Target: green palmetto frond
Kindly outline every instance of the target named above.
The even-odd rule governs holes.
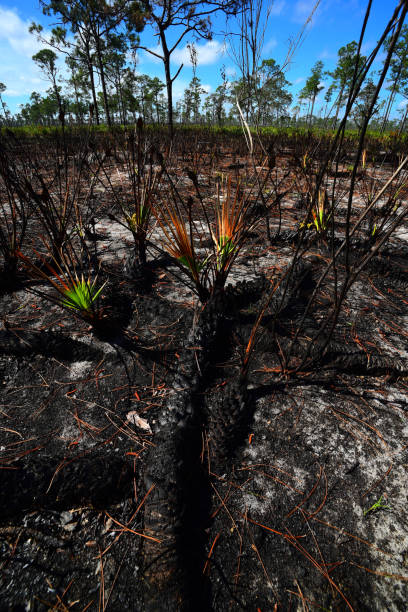
[[[236,247],[233,242],[231,237],[225,236],[220,236],[218,240],[217,249],[218,249],[219,257],[222,261],[226,260],[227,258],[231,256]]]
[[[147,205],[140,205],[137,211],[130,215],[130,214],[125,217],[127,225],[132,232],[137,233],[140,231],[145,231],[146,227],[148,226],[148,222],[150,217],[150,207]]]
[[[65,299],[63,299],[61,303],[68,308],[76,310],[85,313],[90,313],[92,309],[93,304],[98,297],[102,290],[103,286],[98,289],[95,288],[95,281],[91,283],[83,277],[75,284],[65,290]]]
[[[217,197],[211,211],[199,192],[197,185],[195,185],[201,206],[202,217],[193,222],[192,215],[193,200],[190,196],[185,202],[169,178],[173,190],[163,194],[161,201],[155,204],[153,213],[164,235],[161,246],[175,259],[194,283],[196,292],[202,302],[206,302],[211,294],[223,288],[231,268],[244,243],[244,239],[249,227],[253,227],[253,223],[248,225],[248,213],[251,199],[242,195],[239,185],[231,189],[231,179],[227,181],[222,192],[218,189]],[[202,255],[198,256],[195,245],[199,244],[204,249],[204,241],[211,236],[214,247]]]
[[[221,199],[218,195],[218,206],[216,210],[216,231],[213,235],[213,239],[217,250],[217,266],[218,270],[226,268],[230,265],[240,249],[244,230],[247,210],[247,205],[244,198],[240,197],[238,185],[236,188],[234,196],[231,195],[231,181],[228,180],[226,192]]]
[[[158,172],[153,172],[143,179],[134,190],[134,202],[128,211],[124,209],[122,209],[125,215],[125,221],[132,233],[139,235],[148,233],[147,232],[152,211],[152,199],[157,182]]]
[[[307,223],[304,221],[300,223],[299,228],[302,229],[306,225],[309,230],[310,227],[314,227],[317,233],[321,234],[327,230],[328,223],[331,218],[331,213],[328,212],[326,204],[327,204],[325,191],[321,189],[318,194],[318,201],[312,209],[311,211],[312,219],[312,223]]]
[[[65,259],[65,256],[61,253],[61,263],[55,262],[55,268],[45,260],[43,256],[35,250],[34,251],[44,265],[49,270],[49,274],[42,268],[36,265],[31,259],[24,255],[19,250],[15,253],[25,267],[32,275],[45,281],[57,292],[58,297],[53,297],[47,294],[42,294],[45,298],[58,304],[87,318],[98,318],[99,312],[94,310],[94,304],[106,284],[105,282],[100,288],[96,288],[97,277],[92,281],[83,275],[79,278],[75,270],[71,271],[69,264]]]
[[[156,174],[152,178],[148,179],[146,184],[141,187],[139,192],[135,195],[136,199],[134,205],[128,213],[125,212],[125,218],[130,230],[135,233],[146,232],[148,227],[152,211],[151,202],[152,196],[156,183]]]

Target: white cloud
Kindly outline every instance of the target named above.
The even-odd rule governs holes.
[[[293,11],[293,20],[300,23],[305,23],[309,21],[314,15],[315,17],[316,0],[298,0],[295,5]]]
[[[386,58],[386,53],[385,53],[381,51],[376,55],[374,62],[375,63],[383,64]]]
[[[32,55],[44,46],[42,43],[38,42],[35,35],[29,33],[28,29],[31,24],[29,21],[23,21],[13,10],[0,7],[0,44],[6,44],[19,56],[24,56],[31,59]],[[10,57],[11,61],[14,58]]]
[[[190,82],[184,79],[178,78],[173,85],[173,97],[174,103],[184,98],[185,91],[189,86]],[[208,84],[201,84],[201,86],[204,90],[207,96],[212,90],[212,86]]]
[[[7,98],[27,96],[33,91],[43,93],[51,86],[32,59],[33,55],[45,46],[44,43],[39,42],[34,34],[29,34],[30,21],[21,19],[16,10],[0,7],[0,57],[4,59],[0,64],[0,81],[4,83],[7,88],[3,97],[7,103],[13,106],[13,101]],[[46,38],[49,32],[44,30],[43,34]],[[59,64],[66,68],[61,59]],[[17,109],[11,108],[12,112]]]
[[[214,64],[220,60],[225,53],[225,45],[216,40],[210,40],[212,41],[207,41],[203,44],[194,44],[197,54],[197,65],[201,66]],[[175,49],[171,56],[171,62],[178,66],[181,64],[188,66],[192,65],[189,47],[186,44],[184,47],[180,47]],[[157,64],[161,63],[161,60],[151,53],[146,50],[140,58],[140,63],[151,62]],[[162,55],[162,48],[160,44],[149,49],[158,55]]]
[[[0,7],[0,38],[8,38],[16,35],[21,33],[21,26],[23,22],[17,14],[11,10],[6,8]]]
[[[271,51],[276,47],[278,43],[276,39],[275,38],[271,38],[264,44],[262,52],[264,53],[262,54],[267,54]]]
[[[376,45],[377,44],[373,41],[366,41],[368,42],[364,42],[361,47],[361,53],[365,55],[370,54]]]
[[[134,63],[139,64],[141,60],[141,56],[140,52],[129,50],[126,53],[126,60],[129,64],[133,65],[136,64]]]
[[[197,53],[197,65],[199,66],[216,64],[220,60],[225,53],[225,45],[216,40],[210,40],[201,45],[199,44],[195,44],[195,48]],[[183,48],[176,48],[172,55],[172,61],[178,64],[191,65],[191,58],[189,49],[187,45]]]
[[[173,87],[173,101],[176,102],[184,98],[184,90],[188,87],[189,83],[188,81],[179,78],[174,82]]]
[[[279,16],[282,12],[285,6],[285,0],[277,0],[279,1],[274,1],[270,10],[270,14],[274,16]]]
[[[305,77],[299,77],[297,78],[293,81],[294,86],[295,85],[302,83],[304,80],[305,82]]]
[[[150,50],[152,53],[147,52],[149,51],[145,51],[144,50],[143,55],[139,55],[139,61],[140,63],[144,63],[145,61],[149,61],[153,63],[158,64],[162,62],[162,60],[154,55],[155,54],[162,55],[162,48],[160,44],[159,44],[154,47],[151,47]]]
[[[338,56],[337,57],[337,53],[334,53],[326,49],[325,49],[318,55],[318,59],[323,60],[336,60]]]
[[[227,77],[234,79],[237,77],[237,69],[232,66],[227,66],[225,70],[225,73]]]

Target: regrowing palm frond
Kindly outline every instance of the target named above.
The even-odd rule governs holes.
[[[298,228],[302,229],[306,225],[308,229],[312,227],[316,230],[317,234],[321,235],[325,233],[328,227],[328,224],[331,218],[332,214],[328,209],[328,202],[327,195],[324,189],[320,189],[318,193],[318,200],[310,211],[312,216],[312,222],[306,223],[306,221],[301,222]]]
[[[226,183],[223,190],[219,189],[212,207],[208,207],[201,196],[194,173],[190,173],[197,192],[202,220],[193,221],[192,216],[193,201],[190,196],[186,203],[179,193],[170,176],[165,172],[171,188],[163,193],[156,203],[153,212],[164,235],[162,242],[163,249],[177,260],[180,267],[189,277],[201,301],[205,302],[213,293],[223,289],[232,266],[245,242],[245,237],[254,224],[249,221],[250,198],[242,195],[239,184],[232,189],[230,178]],[[204,250],[204,243],[212,238],[213,248]],[[201,245],[199,255],[195,245]]]
[[[185,270],[192,280],[198,295],[204,300],[208,297],[208,293],[202,273],[205,275],[205,271],[207,260],[201,261],[196,252],[193,240],[195,234],[194,225],[190,221],[190,231],[186,228],[186,223],[179,209],[175,203],[167,204],[163,204],[156,206],[153,212],[164,234],[163,247],[170,255],[176,259],[179,264]]]
[[[98,289],[95,288],[95,279],[92,284],[89,280],[85,280],[83,276],[78,282],[65,290],[65,294],[66,298],[62,300],[61,304],[68,308],[76,310],[83,313],[90,313],[92,310],[92,306],[104,287],[103,286]]]
[[[121,185],[120,191],[117,189],[109,172],[103,167],[104,181],[100,179],[105,190],[107,187],[113,199],[115,207],[109,217],[124,227],[132,233],[134,243],[132,268],[136,268],[143,272],[146,264],[146,251],[153,204],[158,181],[161,174],[161,169],[153,165],[148,156],[150,146],[145,135],[142,121],[139,121],[135,131],[131,131],[127,136],[127,148],[123,151],[124,157],[124,164],[118,162],[118,175]],[[131,192],[126,202],[123,201],[123,191],[124,181],[126,181],[126,191],[130,187]]]
[[[219,273],[227,271],[235,259],[242,245],[244,235],[245,221],[247,220],[248,202],[241,196],[239,184],[236,188],[233,196],[231,193],[231,178],[227,183],[226,191],[221,195],[218,193],[216,213],[216,231],[213,237],[217,252],[217,269]]]
[[[73,253],[61,251],[59,261],[54,259],[54,267],[39,253],[34,250],[44,266],[39,266],[28,257],[18,250],[17,256],[24,266],[32,276],[43,280],[55,290],[57,295],[36,290],[42,297],[61,306],[91,322],[97,322],[101,316],[101,312],[95,303],[106,283],[97,289],[97,274],[92,281],[91,276],[85,277],[83,273],[79,277],[75,267],[75,260]]]

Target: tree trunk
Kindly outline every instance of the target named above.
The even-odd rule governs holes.
[[[59,116],[59,121],[60,119],[62,125],[64,125],[64,110],[62,105],[62,101],[58,90],[58,85],[57,85],[55,73],[51,75],[52,79],[52,83],[54,91],[58,106]]]
[[[340,109],[342,101],[344,90],[344,84],[341,88],[339,95],[338,102],[336,110],[336,113],[334,121],[334,129],[336,129],[337,122]]]
[[[105,77],[100,44],[100,39],[99,35],[95,34],[94,33],[94,37],[96,45],[96,51],[100,76],[101,80],[101,84],[105,110],[106,120],[109,127],[112,125],[111,120],[109,109],[107,93]]]
[[[0,100],[2,107],[4,115],[5,121],[5,125],[7,125],[9,124],[7,112],[6,106],[0,94]]]
[[[386,110],[383,117],[383,121],[381,129],[382,133],[385,129],[386,125],[388,121],[392,106],[393,105],[396,94],[396,82],[394,82],[393,86],[386,108]]]
[[[310,114],[309,121],[309,125],[311,128],[313,117],[313,112],[315,103],[316,95],[315,93],[312,98]]]
[[[93,66],[91,58],[90,48],[89,44],[89,40],[85,39],[81,36],[84,46],[90,82],[91,87],[92,99],[94,107],[96,124],[99,125],[100,123],[99,112],[96,94],[93,70]]]
[[[402,133],[406,120],[408,112],[408,103],[406,107],[405,106],[405,111],[402,119],[400,125],[398,133],[398,138]]]
[[[143,95],[142,96],[141,100],[142,106],[142,114],[143,122],[146,123],[146,119],[145,104],[145,99]]]
[[[123,98],[121,82],[119,69],[118,69],[116,86],[117,95],[119,100],[119,111],[121,119],[121,123],[126,126],[126,115],[124,103]]]
[[[398,72],[394,81],[384,116],[381,131],[384,131],[387,122],[389,117],[394,100],[396,95],[403,66],[401,61],[398,70]]]
[[[180,70],[175,75],[174,79],[171,78],[170,63],[170,54],[168,49],[164,30],[159,29],[160,38],[162,46],[163,54],[163,59],[165,71],[166,84],[167,94],[168,116],[168,123],[170,138],[173,139],[174,131],[173,115],[172,94],[172,87],[173,81],[177,76]]]
[[[92,64],[89,65],[89,66],[92,96],[95,111],[95,115],[96,123],[98,126],[100,124],[100,120],[98,104],[96,94],[94,79],[93,68]]]
[[[309,124],[310,124],[310,112],[311,102],[309,98],[308,110],[307,108],[306,119],[306,123]]]
[[[75,79],[73,81],[74,93],[76,104],[75,117],[77,124],[81,124],[83,123],[83,119],[81,109],[79,96],[78,89],[76,84]]]
[[[168,124],[171,140],[173,137],[174,130],[173,119],[172,94],[172,81],[170,71],[170,57],[168,53],[164,53],[164,62],[166,82],[167,94],[168,116]]]

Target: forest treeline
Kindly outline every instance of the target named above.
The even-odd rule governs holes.
[[[39,0],[44,14],[56,21],[49,38],[45,38],[42,25],[33,23],[29,31],[45,44],[32,58],[51,85],[44,95],[32,91],[29,101],[15,115],[11,114],[2,96],[8,85],[0,82],[1,125],[10,126],[38,125],[85,124],[92,120],[96,125],[129,124],[141,117],[145,123],[164,124],[202,124],[220,126],[239,124],[242,119],[250,125],[286,127],[301,126],[336,129],[359,71],[363,71],[367,61],[358,42],[352,41],[338,49],[336,67],[329,72],[320,59],[313,65],[303,87],[295,97],[291,91],[291,83],[286,79],[285,64],[281,67],[274,58],[262,59],[261,53],[267,18],[263,14],[261,0],[222,0],[185,3],[181,0],[158,0],[154,2],[127,0],[102,1],[98,0]],[[349,118],[348,127],[358,129],[368,117],[371,129],[382,131],[392,129],[400,134],[405,130],[408,110],[408,26],[404,25],[393,53],[381,99],[375,96],[378,71],[372,70],[366,74]],[[211,93],[206,92],[198,75],[200,66],[194,41],[187,44],[193,69],[192,79],[180,99],[174,102],[173,85],[180,73],[182,64],[173,72],[172,53],[192,38],[210,40],[213,36],[212,20],[216,13],[222,13],[228,21],[233,19],[246,44],[245,55],[230,42],[237,69],[235,79],[227,79],[225,68],[221,70],[221,84]],[[138,72],[137,57],[141,51],[152,54],[163,63],[164,80]],[[151,25],[160,43],[154,50],[143,45],[143,32],[146,25]],[[63,75],[58,57],[65,57],[66,68]],[[387,51],[391,38],[382,41],[382,50]],[[179,34],[176,43],[169,42],[175,30]]]

